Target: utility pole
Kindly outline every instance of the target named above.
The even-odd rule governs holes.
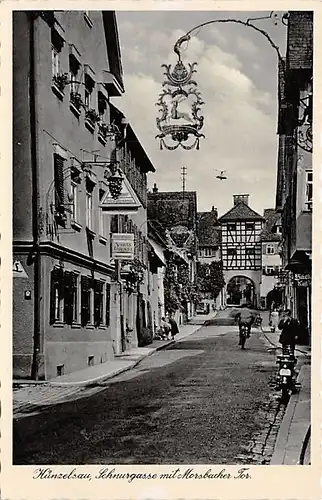
[[[183,199],[184,197],[186,188],[186,184],[187,168],[186,166],[182,166],[181,169],[181,175],[182,185]]]

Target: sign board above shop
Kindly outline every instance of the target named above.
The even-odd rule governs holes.
[[[112,259],[119,260],[134,260],[134,234],[128,233],[112,233]]]

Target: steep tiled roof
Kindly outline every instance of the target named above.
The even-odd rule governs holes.
[[[221,239],[221,235],[217,220],[217,213],[213,211],[208,212],[199,212],[197,215],[197,234],[199,242],[199,246],[215,246],[220,245]]]
[[[196,224],[197,204],[196,191],[188,191],[183,194],[182,192],[158,192],[148,193],[148,220],[157,219],[165,229],[170,229],[175,226],[180,225],[188,227],[188,229],[195,230]]]
[[[225,214],[218,219],[220,223],[224,222],[235,221],[247,220],[252,221],[259,220],[263,220],[263,217],[261,216],[246,204],[242,202],[240,202],[231,209]]]
[[[265,221],[262,232],[261,233],[261,240],[264,241],[278,241],[281,239],[281,235],[277,233],[272,232],[273,227],[274,227],[281,217],[280,214],[275,211],[275,209],[265,209],[264,212],[264,217]]]
[[[313,11],[291,11],[289,15],[288,24],[288,39],[287,44],[288,48],[287,53],[288,66],[290,70],[305,69],[312,69],[313,65]]]

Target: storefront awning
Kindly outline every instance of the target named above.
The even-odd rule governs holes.
[[[158,247],[158,246],[152,239],[148,238],[148,240],[150,244],[153,249],[154,252],[158,258],[165,267],[166,264],[166,259],[163,253]]]

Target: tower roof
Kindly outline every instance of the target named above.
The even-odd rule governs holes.
[[[265,219],[252,209],[245,203],[242,200],[238,203],[227,212],[223,216],[218,219],[219,223],[234,221],[262,221]]]

